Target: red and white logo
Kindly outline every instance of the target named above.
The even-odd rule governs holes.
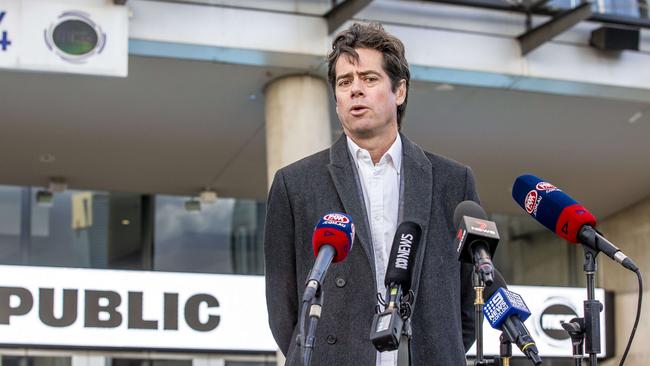
[[[483,221],[475,220],[474,223],[476,225],[478,225],[478,229],[481,230],[486,230],[488,225],[487,224],[487,223]]]
[[[547,182],[540,182],[536,185],[536,189],[542,191],[540,190],[547,191],[553,191],[558,189],[558,188],[551,184]]]
[[[524,207],[526,211],[530,214],[532,214],[537,206],[537,202],[538,194],[536,190],[531,190],[527,195],[524,202]]]
[[[349,218],[344,215],[333,213],[332,214],[328,214],[323,217],[324,220],[329,221],[337,222],[346,224],[350,222]]]

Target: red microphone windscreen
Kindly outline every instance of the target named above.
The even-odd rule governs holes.
[[[331,245],[336,251],[336,255],[332,262],[339,262],[345,259],[351,250],[354,239],[354,225],[350,216],[342,213],[329,213],[321,218],[315,228],[312,241],[314,255],[317,256],[322,245]]]

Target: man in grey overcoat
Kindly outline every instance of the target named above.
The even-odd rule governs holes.
[[[422,227],[423,233],[413,272],[414,303],[412,317],[411,364],[418,366],[465,366],[465,353],[474,341],[473,291],[471,281],[472,266],[459,263],[453,243],[454,236],[453,215],[456,205],[465,200],[478,200],[472,173],[468,167],[441,156],[424,151],[399,132],[407,101],[410,76],[402,42],[385,32],[381,26],[355,24],[335,38],[329,57],[329,79],[335,95],[337,111],[344,133],[331,147],[281,169],[276,174],[269,194],[265,231],[266,294],[270,327],[276,342],[287,359],[287,365],[302,365],[301,352],[296,340],[300,304],[307,276],[315,261],[311,241],[314,226],[323,215],[332,212],[345,212],[351,216],[357,228],[353,248],[345,260],[330,267],[323,281],[324,302],[312,358],[312,365],[339,366],[351,365],[372,366],[396,365],[395,355],[377,353],[369,338],[378,292],[382,292],[386,261],[397,224],[411,220]]]

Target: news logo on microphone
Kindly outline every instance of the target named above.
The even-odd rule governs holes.
[[[498,329],[509,316],[517,314],[523,323],[531,314],[523,299],[520,295],[503,288],[499,288],[485,304],[483,310],[485,317],[493,328]]]

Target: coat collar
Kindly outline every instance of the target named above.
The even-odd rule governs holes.
[[[402,165],[402,185],[400,201],[401,213],[400,222],[407,221],[412,221],[419,224],[423,228],[422,247],[426,239],[427,227],[431,213],[431,209],[433,181],[433,172],[431,168],[431,163],[421,148],[401,134],[403,154]],[[358,239],[370,263],[371,268],[375,271],[374,258],[369,225],[357,172],[348,149],[345,135],[343,135],[330,147],[330,162],[328,169],[345,210],[354,220]]]

